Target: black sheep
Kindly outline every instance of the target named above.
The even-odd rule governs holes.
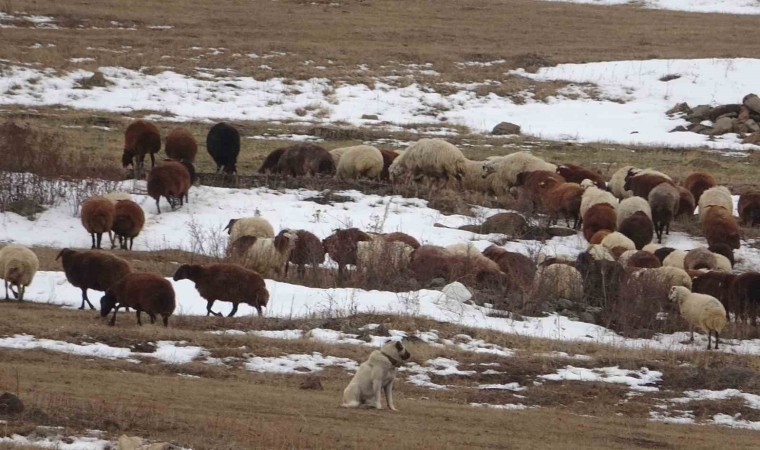
[[[217,165],[217,174],[221,169],[227,174],[237,174],[236,164],[240,149],[240,135],[236,128],[224,121],[213,126],[209,131],[206,142],[207,150]]]

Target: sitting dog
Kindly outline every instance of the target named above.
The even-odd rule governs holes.
[[[400,341],[389,341],[379,350],[373,351],[367,360],[360,365],[356,373],[343,393],[342,407],[351,408],[371,408],[382,409],[381,391],[385,393],[386,402],[389,409],[396,411],[392,397],[392,390],[397,368],[410,358],[410,354]]]

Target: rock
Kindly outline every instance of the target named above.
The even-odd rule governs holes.
[[[707,126],[700,123],[690,125],[686,127],[688,131],[701,134],[707,131],[707,132],[712,131],[712,127]]]
[[[507,122],[501,122],[494,127],[491,133],[493,135],[517,135],[521,134],[521,127],[515,124]]]
[[[515,213],[507,212],[505,213],[498,213],[487,218],[481,227],[481,232],[485,234],[498,233],[513,236],[522,236],[529,227],[525,218],[519,214]]]
[[[751,132],[756,132],[760,131],[760,126],[756,121],[752,119],[749,119],[744,122],[744,124],[750,131]]]
[[[361,117],[361,119],[368,120],[379,120],[379,119],[378,115],[374,114],[363,114]]]
[[[760,114],[760,98],[755,94],[749,94],[744,97],[742,101],[743,105],[758,114]]]
[[[464,302],[469,301],[472,297],[472,293],[468,290],[466,286],[459,282],[452,282],[442,288],[442,293],[448,298],[455,301]]]
[[[125,435],[121,435],[117,443],[117,450],[139,450],[142,446],[142,440],[140,437],[136,437],[132,436],[132,437]]]
[[[722,116],[732,113],[738,115],[741,109],[742,105],[736,104],[730,104],[726,105],[721,105],[714,108],[707,114],[707,119],[715,121]]]
[[[733,118],[738,118],[738,113],[733,113],[734,112],[730,113],[724,114],[720,116],[715,120],[719,120],[722,118],[730,118],[735,119]]]
[[[0,416],[15,416],[19,414],[24,411],[24,404],[16,395],[6,392],[0,396]]]
[[[760,145],[760,132],[755,132],[748,136],[744,139],[742,141],[743,144],[749,144]]]
[[[692,112],[685,117],[685,119],[691,122],[699,122],[705,119],[710,111],[714,108],[708,105],[699,105],[693,108],[692,107]]]
[[[361,140],[365,140],[366,134],[363,130],[353,127],[342,127],[326,125],[314,126],[310,131],[310,134],[320,137],[327,140],[349,140],[354,139]]]
[[[743,123],[750,119],[750,111],[746,106],[742,106],[741,110],[737,117],[740,123]]]
[[[667,111],[666,110],[666,114],[670,116],[675,114],[682,113],[683,113],[687,115],[692,113],[692,110],[687,103],[683,102],[684,103],[678,103],[673,107]]]
[[[669,131],[670,132],[685,132],[689,131],[686,127],[682,126],[678,126]]]
[[[547,233],[551,236],[558,236],[563,237],[576,235],[577,231],[573,229],[568,227],[558,226],[552,226],[547,228]]]
[[[563,309],[568,310],[574,307],[574,302],[571,301],[567,299],[561,298],[559,298],[556,303],[558,307]]]
[[[300,389],[311,390],[324,390],[321,381],[321,377],[314,375],[309,375],[304,379],[300,385]]]
[[[595,319],[593,315],[587,312],[581,312],[578,316],[580,320],[580,321],[588,323],[594,323]]]
[[[713,136],[720,135],[731,132],[733,128],[733,124],[734,120],[730,118],[724,117],[717,120],[714,124],[713,129],[709,134]]]

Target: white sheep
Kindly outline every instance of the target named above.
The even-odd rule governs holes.
[[[587,252],[591,255],[594,260],[599,260],[616,261],[610,250],[601,244],[593,244],[588,247]]]
[[[510,188],[516,185],[518,178],[521,173],[537,171],[543,171],[556,172],[557,166],[527,152],[522,151],[510,154],[505,156],[488,158],[484,163],[482,176],[487,177],[493,174],[492,188],[497,194],[508,193]]]
[[[624,190],[625,180],[627,175],[631,169],[638,170],[633,166],[628,165],[620,168],[613,174],[608,183],[608,187],[614,196],[620,199],[628,198],[633,196],[632,191],[628,191]]]
[[[583,282],[581,274],[575,267],[560,263],[542,267],[537,271],[534,278],[533,293],[533,297],[542,300],[555,300],[561,298],[573,301],[580,301],[583,296]]]
[[[708,333],[708,345],[707,349],[711,350],[711,336],[713,331],[715,334],[715,349],[718,350],[719,338],[719,334],[727,323],[725,308],[718,299],[712,296],[704,294],[693,293],[687,288],[680,286],[673,286],[669,293],[669,300],[678,304],[681,316],[688,322],[691,335],[691,342],[694,342],[694,326],[698,326],[704,331]]]
[[[384,165],[382,153],[375,147],[368,145],[357,145],[359,146],[346,147],[337,164],[336,177],[341,180],[362,178],[377,179],[380,177]]]
[[[621,247],[627,250],[635,250],[636,248],[635,243],[630,239],[626,236],[619,232],[612,232],[603,238],[601,245],[610,251],[617,247]]]
[[[647,252],[653,254],[659,249],[665,247],[661,244],[655,243],[651,243],[646,245],[642,248],[642,250]]]
[[[733,202],[730,191],[724,186],[715,186],[704,191],[698,202],[699,208],[700,222],[705,216],[705,214],[708,209],[713,206],[719,206],[723,207],[733,215]]]
[[[410,175],[414,181],[421,181],[426,178],[442,181],[453,179],[461,180],[465,172],[465,165],[467,160],[457,147],[441,139],[426,139],[421,139],[410,146],[394,160],[389,169],[390,180],[394,182],[400,181]]]
[[[491,174],[484,177],[483,174],[483,167],[484,161],[468,160],[465,163],[465,168],[463,180],[463,187],[468,190],[477,192],[488,193],[492,192],[493,181],[495,174]]]
[[[335,165],[337,166],[342,156],[348,149],[353,148],[351,147],[340,147],[342,148],[337,148],[329,151]]]
[[[274,275],[282,275],[287,260],[296,243],[297,235],[294,231],[285,229],[281,231],[275,238],[259,238],[252,236],[244,236],[232,242],[230,253],[241,262],[243,266],[257,272],[263,277],[271,278]]]
[[[263,238],[274,238],[274,230],[272,226],[267,220],[262,217],[245,217],[247,218],[231,219],[228,224],[224,229],[230,234],[229,242],[233,242],[243,236],[253,236]]]
[[[28,248],[21,245],[11,244],[0,249],[0,276],[4,279],[5,289],[5,299],[9,300],[8,291],[9,284],[13,294],[21,301],[23,299],[26,287],[30,285],[39,267],[39,260],[35,253]],[[18,292],[13,291],[14,284]]]
[[[617,208],[617,227],[619,228],[623,221],[638,211],[643,211],[651,220],[652,216],[651,208],[647,200],[641,197],[634,196],[623,199],[619,204]]]
[[[690,251],[685,255],[684,262],[684,269],[689,270],[695,270],[704,269],[730,273],[732,269],[730,261],[728,258],[720,254],[714,253],[706,248],[697,248]]]
[[[660,286],[667,290],[674,286],[680,286],[691,289],[692,285],[692,281],[689,275],[682,269],[674,267],[662,266],[664,267],[652,268],[646,268],[635,271],[632,276],[636,279],[640,279],[644,278],[649,281],[652,282],[660,283]]]
[[[685,266],[684,261],[687,253],[682,250],[674,250],[664,258],[663,257],[662,263],[663,267],[672,267],[684,270]]]
[[[591,180],[585,179],[580,185],[585,189],[581,199],[580,216],[584,217],[589,208],[597,204],[605,203],[610,204],[617,213],[618,199],[609,192],[602,190],[595,186]]]
[[[406,243],[398,241],[387,241],[383,239],[377,239],[370,241],[361,241],[357,243],[357,270],[364,272],[373,267],[382,268],[383,272],[391,270],[395,273],[401,272],[408,267],[414,248]]]

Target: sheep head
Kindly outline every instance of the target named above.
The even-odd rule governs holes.
[[[192,265],[184,264],[178,268],[173,277],[173,281],[177,281],[186,279],[193,280],[198,276],[202,266],[196,265]]]
[[[682,286],[672,286],[669,293],[668,297],[671,302],[677,302],[680,306],[685,298],[690,292],[689,289]]]
[[[108,292],[106,292],[104,296],[101,297],[101,312],[100,310],[101,317],[106,317],[112,310],[116,304],[116,299],[113,295]]]
[[[240,219],[230,219],[230,220],[226,226],[223,230],[228,232],[228,235],[231,234],[232,226],[233,228],[234,224]]]

